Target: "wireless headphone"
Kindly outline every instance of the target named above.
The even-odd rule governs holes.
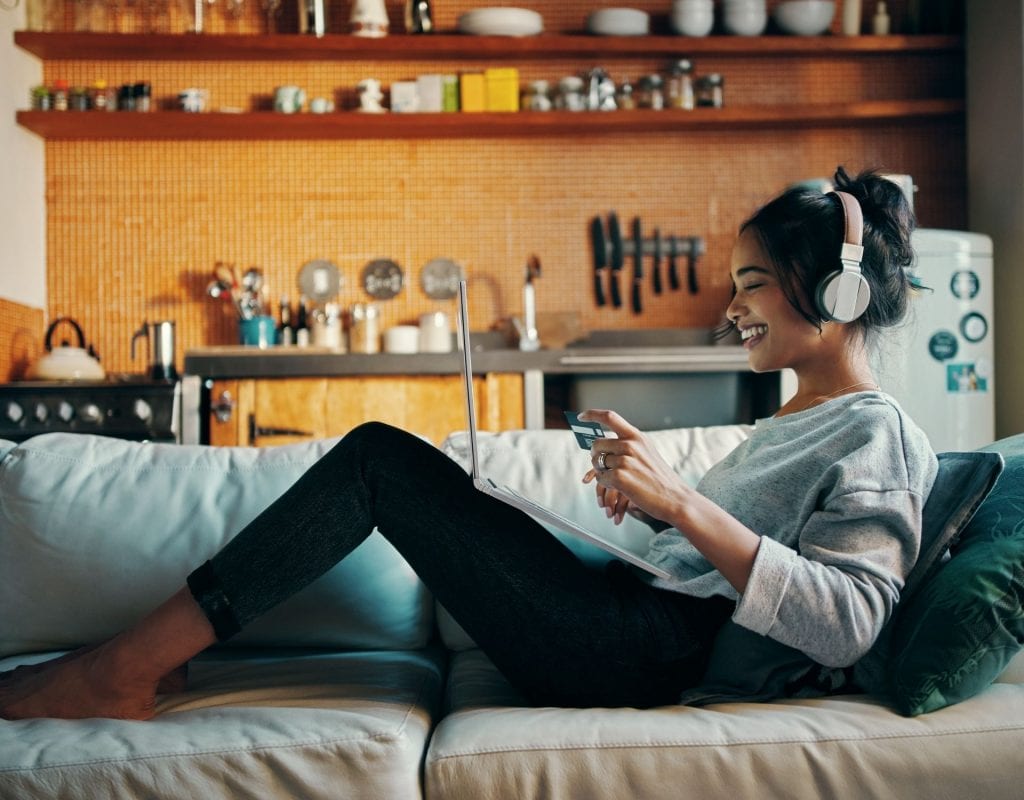
[[[826,275],[819,283],[816,290],[816,303],[818,311],[825,320],[846,323],[854,321],[864,313],[870,301],[870,286],[861,269],[863,225],[863,217],[860,203],[850,194],[839,190],[828,193],[839,199],[844,221],[844,237],[839,256],[842,268]]]

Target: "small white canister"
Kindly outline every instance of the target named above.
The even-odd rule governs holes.
[[[436,353],[446,353],[452,351],[452,335],[448,315],[444,312],[438,311],[421,315],[419,319],[419,352]]]
[[[398,354],[413,354],[418,352],[419,346],[419,328],[412,325],[397,325],[385,330],[383,337],[384,352]]]

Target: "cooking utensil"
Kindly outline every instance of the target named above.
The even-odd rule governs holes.
[[[655,228],[654,235],[652,272],[653,274],[653,290],[656,295],[660,295],[662,291],[661,261],[663,250],[663,245],[659,227]]]
[[[421,288],[429,298],[437,300],[445,300],[454,298],[458,292],[459,282],[465,278],[463,268],[456,262],[448,258],[435,258],[427,262],[421,270],[420,278]]]
[[[324,259],[316,259],[305,263],[300,269],[298,277],[298,286],[300,293],[318,304],[322,304],[337,295],[341,285],[340,269],[331,261]]]
[[[632,288],[632,311],[637,314],[642,312],[641,290],[643,274],[643,242],[641,221],[639,217],[634,217],[632,224],[632,231],[634,264]]]
[[[361,278],[364,290],[372,297],[381,300],[391,299],[399,293],[403,285],[404,277],[402,269],[395,261],[388,259],[376,259],[367,263],[363,270]]]
[[[704,251],[704,240],[700,237],[690,237],[688,257],[687,277],[688,289],[691,294],[696,294],[699,290],[696,271],[696,264],[699,257]]]
[[[608,267],[608,258],[607,245],[605,239],[603,222],[600,216],[595,216],[591,222],[591,240],[594,263],[594,289],[596,303],[598,307],[607,305],[602,282],[602,271]]]
[[[48,326],[45,336],[44,343],[47,354],[40,358],[32,370],[32,377],[39,380],[104,380],[106,374],[92,346],[87,346],[83,332],[78,323],[70,317],[59,316]],[[79,345],[73,348],[66,339],[56,349],[52,344],[53,335],[57,327],[63,323],[70,325],[77,335]]]
[[[678,238],[674,235],[670,235],[668,239],[668,279],[670,288],[674,291],[679,290],[680,286],[680,282],[676,260],[678,253]]]
[[[608,230],[611,247],[610,280],[610,296],[613,307],[617,308],[621,307],[622,303],[619,281],[619,274],[623,266],[624,256],[624,250],[621,229],[617,215],[614,211],[609,214],[608,221]]]
[[[148,370],[151,377],[156,380],[174,380],[178,377],[175,365],[175,321],[165,320],[152,323],[144,321],[138,330],[132,335],[130,348],[131,358],[135,360],[135,342],[140,337],[146,337],[149,347],[149,361]]]

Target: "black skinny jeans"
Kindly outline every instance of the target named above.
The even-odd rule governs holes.
[[[222,638],[240,628],[322,575],[359,545],[376,528],[400,552],[430,590],[515,687],[536,704],[570,706],[652,706],[677,702],[679,692],[701,678],[715,633],[732,612],[733,603],[722,598],[699,599],[650,587],[616,561],[605,572],[588,567],[530,517],[476,490],[462,468],[431,445],[403,431],[377,422],[354,429],[207,563],[188,578],[191,590]]]

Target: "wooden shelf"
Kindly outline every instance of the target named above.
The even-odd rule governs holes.
[[[692,111],[549,112],[389,114],[374,115],[351,112],[288,115],[271,112],[190,114],[181,112],[17,112],[17,122],[47,140],[292,140],[487,138],[509,136],[601,136],[620,133],[642,134],[684,131],[721,131],[867,125],[962,116],[966,105],[962,99],[929,99],[905,101],[875,101],[846,104],[729,107],[721,109],[699,108]]]
[[[771,36],[749,37],[719,36],[696,38],[677,36],[607,37],[582,34],[546,34],[530,37],[476,36],[453,34],[415,35],[395,34],[378,40],[345,35],[328,35],[321,38],[301,35],[54,33],[19,31],[14,34],[15,45],[43,59],[100,60],[168,60],[177,61],[266,60],[471,60],[496,58],[530,60],[567,57],[612,58],[676,55],[725,55],[734,57],[852,55],[941,52],[963,50],[963,39],[959,36],[929,35],[855,36]]]

